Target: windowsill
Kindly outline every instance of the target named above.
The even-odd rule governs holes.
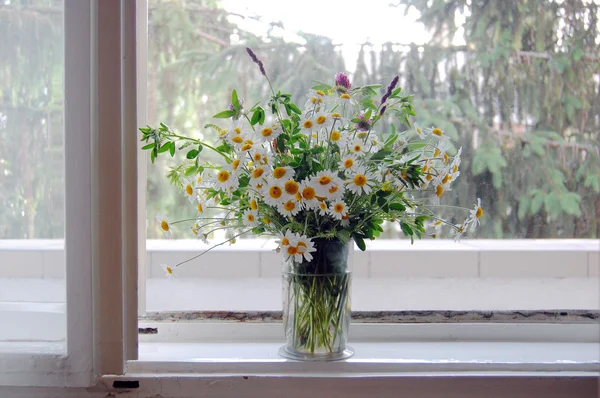
[[[439,324],[421,325],[374,325],[352,324],[349,343],[356,353],[352,358],[341,361],[321,363],[292,361],[280,357],[277,352],[283,343],[281,324],[244,325],[240,324],[226,330],[218,325],[203,326],[187,323],[180,329],[172,324],[166,324],[167,333],[152,336],[142,336],[139,348],[139,360],[128,363],[127,378],[148,377],[159,374],[174,374],[185,376],[326,377],[388,376],[419,375],[441,376],[521,374],[552,375],[568,373],[575,375],[598,375],[600,370],[600,354],[598,337],[600,325],[443,325]]]

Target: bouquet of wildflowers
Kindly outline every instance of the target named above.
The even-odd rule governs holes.
[[[142,138],[153,162],[162,153],[175,154],[176,150],[187,150],[186,162],[173,169],[170,175],[173,182],[179,185],[197,214],[190,230],[205,242],[209,231],[224,229],[228,231],[226,243],[246,234],[279,236],[279,249],[284,257],[300,262],[311,259],[314,248],[313,239],[354,240],[361,250],[365,250],[365,239],[374,239],[380,235],[384,221],[396,222],[411,240],[426,233],[426,221],[434,225],[445,224],[456,231],[457,239],[470,227],[474,228],[483,212],[478,203],[462,224],[454,225],[436,216],[434,209],[459,175],[460,149],[454,158],[448,155],[449,139],[440,128],[411,128],[410,117],[415,114],[410,96],[397,87],[397,75],[390,83],[382,97],[378,98],[379,84],[352,88],[348,75],[337,73],[333,84],[317,83],[300,103],[294,103],[290,95],[271,89],[272,95],[266,107],[258,103],[247,109],[234,89],[228,108],[213,117],[227,122],[205,125],[216,132],[215,143],[210,143],[178,134],[162,123],[158,128],[141,128]],[[383,117],[409,128],[399,134],[392,123],[392,131],[381,131],[378,127]],[[202,162],[202,152],[205,148],[217,152],[222,162]],[[271,87],[262,62],[248,47],[247,51]],[[172,226],[166,217],[158,216],[159,227],[169,236]],[[210,208],[220,211],[217,217],[203,217]]]
[[[227,231],[226,239],[208,250],[246,234],[278,236],[278,247],[293,277],[287,291],[295,301],[295,309],[288,311],[292,315],[294,348],[302,347],[313,353],[321,347],[332,353],[349,320],[344,318],[349,294],[349,280],[344,271],[348,242],[354,241],[361,250],[366,250],[365,240],[378,238],[386,221],[398,223],[405,236],[422,238],[428,225],[446,225],[454,230],[458,239],[467,229],[475,227],[483,212],[478,202],[461,224],[455,225],[437,216],[434,210],[459,175],[461,149],[453,158],[448,153],[449,139],[440,128],[411,128],[410,117],[415,115],[411,96],[402,92],[396,75],[379,98],[380,85],[353,87],[347,75],[338,73],[333,84],[321,83],[315,84],[305,98],[295,104],[290,95],[276,91],[271,85],[263,64],[248,47],[247,52],[269,84],[272,94],[267,104],[257,103],[249,108],[234,90],[229,107],[213,117],[225,121],[204,126],[215,132],[215,140],[210,143],[174,132],[165,124],[140,129],[153,163],[160,154],[186,150],[186,161],[171,170],[170,177],[182,190],[196,213],[190,227],[193,233],[205,242],[212,232],[223,229]],[[160,228],[169,236],[173,224],[165,217],[157,216]],[[219,162],[202,161],[202,152],[208,149],[218,154]],[[392,124],[391,131],[384,131],[381,127],[383,118]],[[165,268],[170,275],[181,263]],[[397,131],[395,125],[405,127],[402,132]]]

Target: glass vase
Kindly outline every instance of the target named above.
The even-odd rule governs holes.
[[[353,355],[353,350],[346,345],[351,315],[351,301],[350,297],[351,281],[351,258],[350,253],[353,248],[352,244],[345,244],[338,240],[313,239],[316,250],[311,261],[296,262],[291,259],[283,262],[283,320],[286,343],[279,351],[282,356],[290,359],[310,361],[325,361],[345,359]]]

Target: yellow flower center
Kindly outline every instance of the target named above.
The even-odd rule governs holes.
[[[453,173],[456,173],[458,170],[458,165],[454,165],[453,168]]]
[[[258,152],[253,155],[253,160],[256,162],[260,162],[262,158],[262,155]]]
[[[337,113],[333,113],[332,112],[331,117],[334,118],[340,119],[342,117],[341,114]]]
[[[298,252],[298,248],[293,246],[288,246],[287,251],[288,255],[296,255]]]
[[[257,207],[257,202],[254,198],[250,203],[250,208],[253,210],[257,210],[258,206]]]
[[[439,221],[439,220],[435,222],[434,225],[435,227],[436,225],[436,227],[441,225],[442,223],[442,221]]]
[[[367,138],[368,132],[364,131],[357,133],[357,137],[361,139],[365,139],[366,136]]]
[[[297,244],[298,249],[300,250],[300,247],[307,248],[307,246],[303,241],[299,241]]]
[[[302,195],[304,199],[309,200],[311,200],[315,198],[316,196],[316,192],[313,187],[305,187],[302,191]]]
[[[355,153],[356,152],[361,152],[362,148],[362,146],[360,145],[355,145],[353,149]]]
[[[229,180],[230,176],[230,173],[226,170],[222,170],[218,172],[217,178],[219,182],[224,183]]]
[[[288,246],[290,243],[288,238],[287,237],[283,237],[281,241],[281,246]]]
[[[433,178],[434,177],[430,174],[429,173],[426,177],[426,178],[427,181],[431,181]]]
[[[263,129],[262,129],[261,133],[263,137],[270,137],[272,134],[273,130],[271,128],[267,127]]]
[[[232,140],[234,143],[239,144],[243,142],[243,138],[240,136],[234,136],[232,139]]]
[[[329,189],[329,193],[331,194],[335,194],[339,189],[339,186],[336,185],[332,185]]]
[[[237,126],[234,130],[235,133],[239,135],[240,133],[241,135],[241,129],[238,127]]]
[[[271,223],[271,220],[267,217],[266,216],[263,220],[264,223],[268,225],[269,224]]]
[[[449,157],[446,152],[445,154],[444,152],[443,157],[443,163],[446,164],[447,164],[449,160]]]
[[[422,134],[422,130],[419,128],[417,128],[416,131],[420,136]]]
[[[185,190],[187,195],[190,196],[193,194],[193,189],[191,185],[189,184],[187,184]]]
[[[284,204],[284,208],[285,210],[290,212],[294,210],[296,207],[295,203],[292,201],[288,201]]]
[[[248,151],[248,150],[252,149],[253,145],[254,144],[249,143],[245,143],[242,147],[242,151]]]
[[[247,216],[247,221],[252,222],[256,221],[255,220],[255,216],[251,213],[248,213]]]
[[[424,173],[428,171],[429,167],[426,163],[422,168],[422,172]]]
[[[330,184],[332,180],[329,176],[321,176],[318,181],[321,186],[324,186]]]
[[[325,96],[325,93],[321,90],[317,90],[316,93],[317,94],[321,96]]]
[[[326,206],[325,202],[321,201],[320,203],[319,201],[319,207],[323,210],[325,211],[327,208],[327,204]]]
[[[326,122],[326,116],[322,115],[321,115],[319,116],[318,116],[316,120],[317,124],[321,125],[322,124]]]
[[[299,192],[298,191],[295,195],[296,200],[299,202],[301,202],[303,199],[302,194]]]
[[[344,166],[346,169],[351,168],[354,164],[354,163],[353,159],[346,159],[344,162]]]
[[[478,207],[475,214],[476,218],[480,218],[483,214],[484,212],[482,208],[480,207]]]
[[[442,130],[439,128],[434,128],[432,131],[433,134],[441,137],[443,134]]]
[[[305,120],[303,123],[304,128],[308,129],[312,128],[313,124],[314,123],[310,120]]]
[[[298,192],[299,187],[297,182],[293,180],[289,180],[285,183],[284,188],[287,194],[294,195]]]
[[[273,176],[277,179],[284,177],[286,175],[287,171],[284,167],[277,167],[273,172]]]
[[[344,211],[345,207],[343,204],[339,203],[337,203],[334,207],[334,212],[338,213],[342,213]]]
[[[442,180],[441,179],[442,184],[446,184],[449,180],[449,176],[447,173]]]
[[[201,213],[203,212],[203,207],[202,203],[198,203],[197,208],[198,212]]]
[[[165,220],[164,219],[161,223],[161,229],[165,231],[169,231],[170,228],[168,222]]]
[[[173,273],[173,269],[172,268],[167,266],[166,268],[166,272],[170,275],[174,274]]]
[[[271,198],[275,199],[279,199],[282,195],[282,189],[278,186],[273,186],[269,188],[269,194]]]
[[[343,94],[341,94],[340,97],[342,99],[349,99],[352,97],[349,94],[345,93]]]
[[[367,177],[363,174],[357,174],[353,179],[354,184],[359,187],[363,187],[367,182]]]
[[[441,197],[443,195],[444,189],[442,185],[437,185],[435,190],[435,194],[437,197]]]
[[[312,97],[311,99],[311,103],[314,104],[317,102],[317,98],[316,97]]]
[[[240,162],[240,160],[239,159],[235,159],[232,163],[233,170],[237,170],[239,166]]]
[[[437,147],[434,152],[434,157],[438,157],[440,153],[440,151]]]
[[[331,140],[335,142],[339,141],[341,137],[341,133],[338,131],[336,130],[331,133]]]

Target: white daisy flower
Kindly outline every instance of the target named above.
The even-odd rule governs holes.
[[[459,167],[461,163],[461,160],[462,146],[458,151],[452,162],[450,166],[450,171],[453,175],[458,173],[459,175]],[[458,176],[457,174],[456,177]]]
[[[289,195],[294,197],[299,193],[300,185],[296,181],[292,179],[288,179],[284,184],[284,189],[285,193]]]
[[[278,234],[279,240],[274,243],[278,244],[280,248],[283,248],[289,246],[291,241],[294,240],[295,236],[290,230],[287,230],[283,235],[280,231]]]
[[[258,225],[258,211],[256,210],[246,210],[243,214],[243,224],[248,227],[254,227]]]
[[[225,167],[218,171],[216,176],[213,182],[214,189],[224,191],[228,191],[231,189],[236,189],[239,185],[239,181],[236,173],[234,173],[232,169],[228,167]]]
[[[439,140],[446,140],[444,141],[450,140],[450,137],[444,134],[442,129],[438,127],[433,127],[435,128],[431,128],[425,129],[428,131],[428,135],[432,135],[433,136]]]
[[[190,203],[194,203],[196,199],[196,193],[193,183],[188,180],[184,178],[183,181],[183,190],[184,194],[188,199]]]
[[[314,110],[319,111],[326,103],[327,96],[325,92],[321,90],[310,90],[307,96],[307,100],[304,105],[304,109],[307,111],[312,111]]]
[[[267,155],[267,151],[265,148],[261,147],[257,147],[251,151],[250,154],[251,160],[252,158],[253,165],[256,165],[263,164],[263,160]]]
[[[331,132],[327,131],[326,134],[327,133],[324,139],[325,140],[329,141],[330,144],[334,144],[338,145],[338,147],[342,148],[346,146],[350,138],[349,137],[348,133],[346,131],[342,131],[336,128],[331,131]]]
[[[241,154],[252,151],[253,150],[259,147],[259,145],[254,142],[254,141],[250,139],[247,139],[243,141],[243,142],[239,147],[239,151]],[[243,156],[239,156],[237,157],[241,157]]]
[[[424,129],[420,127],[416,122],[414,126],[416,134],[421,138],[419,139],[425,139],[430,133],[430,129]]]
[[[256,132],[258,142],[270,142],[277,138],[281,133],[281,129],[276,128],[275,129],[273,125],[269,126],[263,126],[258,128]]]
[[[340,224],[341,226],[345,228],[350,226],[350,222],[349,217],[347,214],[343,216],[342,217]]]
[[[311,180],[315,187],[318,195],[322,197],[326,197],[329,189],[330,189],[333,182],[336,177],[335,173],[329,170],[322,170],[317,173]]]
[[[302,201],[305,208],[310,209],[314,209],[318,208],[319,204],[317,197],[317,191],[315,186],[310,180],[306,179],[300,185],[299,193],[302,195]]]
[[[300,132],[304,135],[308,137],[312,136],[313,133],[317,130],[317,126],[315,122],[312,118],[306,116],[301,120],[300,125],[301,129]]]
[[[259,183],[263,182],[268,178],[270,170],[265,166],[260,165],[253,168],[252,172],[250,174],[251,179],[250,183],[254,186]]]
[[[311,253],[316,251],[314,244],[311,239],[303,235],[296,235],[296,246],[306,261],[311,261],[313,258]]]
[[[348,151],[353,154],[358,155],[356,156],[361,155],[367,152],[368,147],[367,146],[363,140],[359,138],[355,138],[353,141],[348,144]]]
[[[197,198],[197,212],[200,214],[204,213],[206,211],[207,207],[207,204],[200,195]]]
[[[350,174],[351,179],[349,183],[347,188],[354,193],[359,195],[363,193],[368,194],[371,192],[372,188],[375,184],[376,180],[374,175],[366,170],[362,165],[356,169],[354,173]]]
[[[325,200],[323,200],[318,202],[318,209],[319,215],[324,216],[329,214],[328,208],[327,204]]]
[[[326,131],[330,130],[331,126],[332,126],[333,120],[330,116],[330,115],[324,112],[319,112],[315,114],[313,119],[316,126],[315,127],[316,131],[324,130]]]
[[[373,153],[377,152],[383,148],[384,144],[378,136],[374,134],[369,134],[369,136],[367,140],[367,144],[370,145],[369,150],[369,152],[373,152]]]
[[[158,223],[159,227],[163,232],[165,236],[165,237],[170,238],[172,237],[172,233],[171,226],[168,220],[165,216],[159,214],[159,215],[156,216],[156,220]]]
[[[290,179],[294,177],[295,173],[295,172],[292,168],[288,166],[284,166],[284,167],[281,166],[274,169],[272,175],[273,179]]]
[[[263,188],[263,198],[264,202],[272,206],[276,206],[280,204],[285,202],[288,198],[288,196],[285,192],[284,187],[284,181],[271,178],[266,183]]]
[[[174,276],[174,269],[171,267],[165,264],[161,264],[160,266],[163,270],[168,278],[173,278]]]
[[[343,197],[345,190],[344,181],[340,178],[336,176],[335,177],[327,190],[326,197],[327,199],[332,200],[338,199]]]
[[[474,228],[476,224],[478,227],[480,224],[479,218],[482,216],[484,212],[481,206],[481,199],[477,197],[477,203],[471,211],[470,209],[470,215],[468,219],[465,223],[466,224],[471,224]]]
[[[346,155],[341,157],[341,159],[339,163],[339,168],[345,172],[345,173],[352,172],[355,168],[359,166],[356,155],[352,154],[348,154]]]
[[[347,215],[347,206],[344,202],[343,200],[337,200],[333,202],[332,202],[329,207],[329,213],[334,219],[338,220],[342,220],[343,216]]]
[[[297,214],[300,209],[301,211],[301,205],[296,201],[294,197],[289,197],[286,201],[277,205],[277,211],[284,216],[293,216]]]

